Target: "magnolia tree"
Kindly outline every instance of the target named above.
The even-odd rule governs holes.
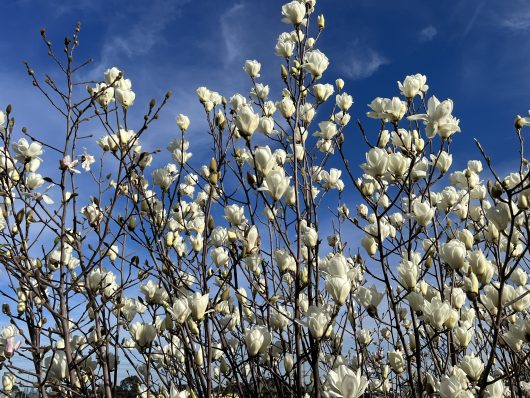
[[[377,128],[368,130],[362,122],[349,123],[353,97],[344,91],[344,82],[324,83],[329,60],[317,47],[325,25],[323,16],[315,17],[315,0],[299,0],[284,4],[281,11],[288,31],[279,36],[275,49],[281,63],[281,92],[273,94],[260,79],[260,62],[250,59],[243,64],[251,87],[246,94],[221,94],[200,86],[197,92],[211,140],[204,165],[192,157],[193,141],[187,134],[190,118],[178,114],[173,141],[161,144],[167,151],[140,146],[172,93],[157,104],[153,99],[138,125],[132,126],[135,96],[130,80],[115,66],[106,71],[101,82],[93,82],[81,91],[78,74],[85,63],[76,63],[79,27],[57,55],[44,30],[41,34],[50,56],[58,65],[62,78],[41,78],[27,65],[29,77],[64,122],[64,132],[53,137],[37,137],[16,123],[10,106],[1,114],[3,147],[0,152],[2,299],[4,324],[0,340],[3,394],[9,397],[15,386],[36,388],[40,397],[120,397],[119,381],[129,375],[139,397],[423,397],[521,397],[530,395],[530,295],[528,254],[530,181],[522,137],[530,118],[517,117],[515,127],[520,143],[518,165],[508,176],[498,174],[481,146],[463,170],[449,171],[453,159],[449,152],[454,133],[461,132],[450,99],[442,101],[429,94],[425,75],[412,75],[399,82],[394,98],[374,98],[366,115]],[[360,167],[347,161],[364,137],[366,160]],[[98,142],[91,152],[81,149],[88,139],[85,126],[90,126]]]

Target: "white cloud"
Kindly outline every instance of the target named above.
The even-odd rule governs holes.
[[[422,29],[419,33],[419,40],[422,42],[427,42],[432,40],[438,33],[437,29],[434,26],[430,25]]]
[[[530,29],[530,9],[527,13],[519,13],[516,15],[512,15],[500,21],[501,26],[508,29],[516,31],[524,31]]]
[[[221,33],[223,42],[225,49],[225,56],[223,59],[225,66],[229,65],[237,59],[238,59],[241,53],[241,41],[244,36],[244,33],[241,28],[241,23],[238,22],[245,7],[243,3],[237,3],[227,11],[220,17]]]
[[[381,66],[389,63],[388,59],[373,49],[369,48],[364,48],[358,45],[357,45],[353,51],[349,63],[341,67],[342,72],[349,78],[353,80],[358,80],[366,78],[375,73]]]

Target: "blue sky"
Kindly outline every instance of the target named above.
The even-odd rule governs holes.
[[[249,82],[241,67],[245,59],[257,59],[263,64],[261,81],[276,86],[280,59],[272,54],[276,38],[287,26],[281,23],[280,8],[283,1],[181,0],[105,0],[48,1],[14,0],[3,4],[4,32],[0,47],[4,55],[0,68],[0,104],[13,103],[19,126],[25,125],[37,134],[53,134],[61,125],[32,86],[20,61],[27,59],[40,75],[54,70],[39,36],[39,28],[46,27],[51,40],[59,46],[65,34],[71,33],[77,20],[82,22],[80,58],[94,58],[94,64],[84,71],[86,78],[100,80],[106,67],[119,66],[131,79],[138,98],[135,108],[142,113],[152,95],[159,98],[170,88],[175,94],[157,127],[156,137],[165,139],[175,131],[174,115],[184,112],[192,117],[192,131],[199,142],[203,136],[201,126],[202,110],[193,92],[201,84],[229,96],[238,91],[248,93]],[[398,95],[396,82],[408,74],[422,73],[427,75],[431,91],[440,98],[452,98],[455,102],[455,115],[461,119],[462,132],[456,139],[453,147],[456,154],[477,157],[479,153],[472,147],[475,136],[493,151],[493,158],[503,164],[514,149],[513,118],[529,109],[530,64],[526,62],[530,49],[530,2],[523,0],[496,1],[492,0],[450,0],[443,2],[424,1],[318,0],[316,12],[325,14],[327,26],[319,48],[329,56],[332,65],[323,79],[332,82],[338,77],[346,79],[346,89],[355,99],[352,117],[366,121],[367,104],[375,97]],[[360,138],[353,122],[348,133]],[[353,156],[363,156],[360,148]]]

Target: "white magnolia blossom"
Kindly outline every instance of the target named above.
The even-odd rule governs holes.
[[[314,136],[321,137],[322,139],[329,140],[333,138],[337,133],[337,127],[335,123],[327,121],[325,121],[318,124],[320,130],[318,132],[314,133]]]
[[[254,112],[250,106],[242,106],[238,109],[235,121],[236,121],[236,125],[241,135],[246,138],[249,139],[258,127],[260,119],[258,114],[254,113]]]
[[[326,285],[326,289],[335,302],[340,305],[344,303],[349,295],[351,290],[351,282],[348,277],[340,276],[334,276],[327,279]]]
[[[281,20],[285,23],[289,23],[294,25],[298,25],[302,23],[305,17],[306,13],[306,9],[305,4],[298,1],[294,0],[282,6],[282,14],[284,18]]]
[[[115,94],[114,87],[109,84],[101,82],[102,83],[97,83],[95,87],[87,87],[87,90],[91,96],[95,98],[100,105],[104,108],[107,108],[108,106],[114,99]]]
[[[456,269],[460,269],[465,266],[465,262],[467,251],[464,243],[457,239],[453,239],[441,247],[440,255],[443,261],[445,261],[451,268]]]
[[[267,328],[263,326],[257,326],[250,329],[246,330],[245,335],[245,341],[249,355],[254,356],[264,353],[268,348],[271,343],[271,335]]]
[[[431,207],[429,203],[425,202],[414,201],[413,208],[414,218],[418,224],[424,227],[429,225],[433,218],[435,213],[435,209]]]
[[[314,94],[318,101],[323,102],[327,100],[334,92],[334,87],[330,84],[319,84],[321,83],[313,85]]]
[[[403,260],[400,264],[398,268],[398,279],[403,286],[408,289],[412,289],[416,287],[417,281],[419,275],[419,271],[418,266],[411,261]]]
[[[451,309],[450,305],[446,302],[442,302],[439,297],[435,297],[430,301],[425,301],[423,309],[424,317],[427,323],[433,327],[433,328],[440,329],[449,318]]]
[[[199,292],[196,292],[188,297],[188,305],[192,316],[195,320],[199,321],[203,319],[207,308],[209,303],[209,292],[203,295]]]
[[[283,97],[281,101],[276,103],[275,105],[285,119],[288,119],[294,114],[296,109],[295,105],[293,101],[290,97]]]
[[[398,374],[402,373],[404,370],[404,365],[403,353],[400,351],[394,351],[388,353],[388,358],[390,366],[394,372]]]
[[[382,98],[378,97],[369,104],[369,107],[373,110],[369,112],[368,111],[367,116],[371,118],[380,119],[384,121],[397,121],[401,120],[407,111],[407,107],[406,103],[397,97],[393,97],[392,99],[386,98]]]
[[[339,398],[358,398],[363,396],[368,384],[366,377],[361,375],[360,368],[355,373],[352,369],[345,365],[339,365],[336,369],[329,372],[327,380],[329,390],[328,391],[329,396]]]
[[[76,88],[83,75],[70,66],[80,27],[64,43],[65,62],[42,30],[44,42],[69,85],[59,84],[54,71],[41,84],[39,74],[27,69],[34,82],[57,106],[67,132],[38,138],[21,127],[11,105],[0,111],[0,246],[4,322],[0,335],[0,359],[3,395],[37,385],[39,394],[61,396],[112,395],[117,377],[126,369],[138,397],[182,398],[220,394],[257,396],[262,394],[351,398],[418,394],[448,398],[530,396],[528,356],[530,331],[529,238],[530,168],[523,139],[530,117],[516,116],[512,155],[499,171],[487,151],[479,145],[479,158],[454,158],[455,133],[461,130],[450,99],[425,98],[429,88],[425,74],[406,75],[385,97],[375,97],[361,118],[352,113],[353,99],[342,78],[330,75],[330,61],[319,46],[326,29],[324,15],[316,15],[317,0],[293,0],[280,8],[288,29],[277,37],[273,50],[280,58],[280,73],[271,75],[259,61],[247,59],[237,73],[251,78],[237,91],[216,92],[202,85],[194,91],[203,116],[188,117],[176,110],[171,131],[157,133],[155,125],[172,93],[168,92],[159,107],[154,99],[142,111],[131,107],[136,100],[131,79],[116,67],[109,68],[83,92]],[[199,136],[188,132],[192,122],[206,132]],[[354,116],[362,138],[351,134]],[[260,74],[276,77],[277,81],[259,82]],[[31,372],[24,372],[21,361],[30,361]]]
[[[157,331],[155,326],[150,324],[135,322],[137,323],[133,323],[129,329],[132,338],[139,347],[145,348],[152,344],[157,335]]]
[[[315,79],[319,79],[323,74],[329,65],[329,61],[327,57],[323,53],[318,50],[313,50],[306,53],[302,67],[310,73]]]
[[[389,160],[388,154],[383,149],[375,147],[371,149],[366,155],[366,162],[363,164],[361,166],[368,175],[376,177],[384,175],[387,169],[387,165]]]
[[[280,200],[288,188],[290,183],[291,178],[290,176],[286,176],[283,168],[270,171],[265,178],[262,187],[259,189],[266,191],[274,201]]]
[[[279,35],[275,48],[276,55],[281,56],[287,59],[291,57],[296,47],[296,41],[293,39],[291,34],[285,32]]]
[[[398,81],[398,87],[402,95],[409,99],[411,99],[418,95],[423,98],[429,87],[426,83],[427,79],[426,75],[417,74],[411,75],[405,77],[403,83]]]
[[[453,110],[453,104],[452,100],[448,99],[441,102],[434,96],[429,98],[428,103],[427,114],[421,114],[413,115],[408,117],[409,120],[424,120],[426,127],[426,133],[428,138],[432,138],[437,135],[444,139],[448,138],[456,132],[460,132],[459,124],[459,120],[455,118],[451,114]]]
[[[12,146],[16,154],[15,159],[22,163],[28,162],[39,157],[39,156],[43,154],[42,145],[37,142],[33,142],[29,143],[25,138],[20,138],[18,141],[13,143]]]
[[[324,307],[310,306],[306,313],[306,326],[308,327],[309,331],[313,337],[318,339],[322,337],[326,334],[331,332],[330,321],[331,323],[331,316],[329,312],[328,308]]]
[[[342,111],[347,112],[352,105],[353,104],[353,100],[352,96],[346,93],[343,93],[336,96],[336,103],[337,105]]]
[[[180,114],[176,116],[176,123],[183,133],[184,132],[188,129],[190,124],[190,120],[186,115]]]
[[[473,354],[467,355],[460,361],[459,367],[466,373],[470,380],[474,381],[478,381],[483,371],[485,366],[482,362],[480,358],[477,357]]]
[[[259,73],[261,68],[261,64],[258,61],[254,60],[246,60],[243,68],[246,73],[252,78],[260,77]]]

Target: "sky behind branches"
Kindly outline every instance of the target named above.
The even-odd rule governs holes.
[[[21,61],[27,60],[39,76],[57,73],[57,68],[46,54],[46,49],[40,39],[39,29],[45,27],[59,54],[64,36],[72,34],[77,20],[82,22],[78,60],[92,58],[94,62],[79,75],[82,81],[101,80],[106,69],[116,65],[132,80],[137,99],[132,111],[141,118],[151,97],[161,99],[168,89],[175,94],[159,120],[143,141],[149,149],[164,148],[178,131],[173,119],[177,113],[187,114],[193,123],[187,135],[196,159],[209,158],[209,153],[200,146],[208,140],[202,107],[194,94],[197,87],[206,86],[228,98],[237,92],[247,95],[251,84],[242,69],[245,59],[256,59],[262,63],[261,82],[272,85],[273,100],[279,100],[279,66],[282,60],[274,55],[274,46],[279,33],[292,28],[281,23],[280,10],[283,0],[199,0],[75,0],[11,0],[3,4],[3,34],[0,45],[3,58],[0,64],[0,109],[11,102],[18,127],[27,126],[33,135],[52,139],[63,130],[62,121],[32,85]],[[455,169],[462,169],[467,159],[480,157],[472,139],[478,138],[503,172],[513,166],[516,143],[513,121],[516,114],[525,114],[530,107],[530,64],[527,60],[530,49],[530,2],[526,0],[448,0],[441,2],[414,0],[318,0],[316,13],[326,16],[326,27],[318,46],[332,61],[322,81],[332,83],[340,76],[346,81],[345,90],[355,98],[351,116],[366,123],[368,134],[374,137],[380,124],[366,118],[367,104],[376,96],[389,97],[400,95],[395,82],[410,74],[427,74],[431,93],[441,99],[452,98],[455,104],[454,115],[460,119],[462,132],[455,136],[453,147]],[[366,149],[355,123],[351,122],[345,130],[353,164],[359,164]],[[96,139],[105,133],[101,131],[91,131]],[[316,121],[327,116],[318,114]]]

